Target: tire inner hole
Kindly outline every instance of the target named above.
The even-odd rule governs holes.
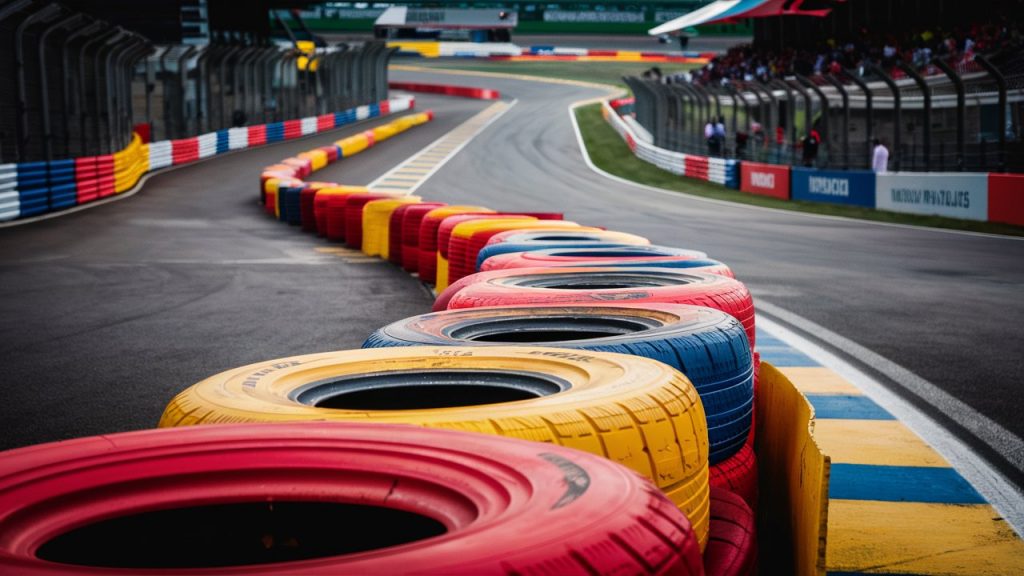
[[[668,274],[660,273],[653,268],[641,268],[623,272],[608,272],[577,274],[550,274],[508,278],[507,283],[515,286],[550,289],[575,290],[607,290],[686,285],[696,278],[679,274]]]
[[[409,370],[357,375],[313,383],[297,389],[291,397],[300,403],[321,408],[348,410],[417,410],[485,405],[525,400],[554,394],[570,388],[569,383],[559,378],[545,374],[507,370]]]
[[[35,553],[39,559],[64,564],[113,568],[154,569],[160,568],[181,569],[253,565],[288,562],[346,555],[397,546],[441,535],[446,532],[445,526],[435,519],[415,513],[385,507],[325,502],[248,502],[189,507],[155,511],[112,518],[86,525],[60,535],[42,545]]]
[[[477,321],[456,327],[448,332],[448,336],[454,339],[496,343],[540,343],[589,340],[634,333],[650,329],[658,325],[631,319],[604,317],[556,316],[547,316],[532,318],[511,318]]]

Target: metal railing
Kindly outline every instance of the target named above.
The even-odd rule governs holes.
[[[1024,115],[1024,54],[1010,54],[975,58],[976,66],[958,71],[938,59],[933,62],[933,75],[923,76],[908,66],[900,67],[905,77],[896,79],[877,67],[870,67],[863,72],[846,71],[838,75],[794,76],[762,82],[731,81],[725,84],[703,85],[690,82],[682,75],[658,79],[631,77],[623,78],[635,96],[636,121],[650,133],[656,146],[681,152],[772,163],[848,169],[865,169],[871,167],[872,139],[879,138],[890,151],[890,169],[917,171],[1024,171],[1024,145],[1021,125]],[[705,126],[723,120],[726,138],[705,139]],[[813,128],[820,139],[816,154],[806,153],[805,138]]]
[[[243,37],[222,38],[204,46],[187,45],[157,46],[138,34],[47,0],[12,0],[0,6],[0,34],[5,44],[0,50],[0,76],[9,80],[0,84],[0,163],[42,161],[109,154],[127,147],[136,124],[148,125],[154,139],[177,139],[224,128],[317,115],[387,99],[387,63],[393,51],[379,41],[323,47],[307,53],[274,45],[259,45]]]

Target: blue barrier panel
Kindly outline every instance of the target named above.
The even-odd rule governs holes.
[[[380,109],[379,104],[375,103],[369,105],[370,117],[375,117],[380,116]]]
[[[56,209],[67,208],[77,204],[77,184],[73,182],[56,185],[50,187],[50,209]]]
[[[345,111],[335,113],[335,127],[339,126],[352,123],[356,121],[356,114],[354,109],[350,109]]]
[[[875,208],[876,175],[870,171],[853,171],[821,170],[793,167],[791,171],[791,199],[805,201],[859,206]]]
[[[75,161],[72,159],[49,162],[49,173],[48,177],[50,185],[73,182],[76,182],[76,176]]]
[[[220,154],[229,151],[229,132],[227,129],[217,130],[216,154]]]
[[[49,189],[45,187],[27,189],[19,189],[20,217],[30,216],[47,212],[49,208]]]
[[[275,123],[270,123],[266,125],[266,139],[268,143],[280,141],[284,139],[284,124],[280,121]]]
[[[537,55],[545,54],[549,55],[554,53],[555,47],[554,45],[534,45],[529,48],[530,54]]]

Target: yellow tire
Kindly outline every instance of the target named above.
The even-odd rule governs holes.
[[[169,403],[158,425],[164,427],[219,423],[306,421],[362,421],[409,424],[507,436],[561,445],[601,455],[629,467],[653,481],[688,515],[703,548],[707,541],[709,524],[708,435],[704,411],[696,390],[682,373],[660,362],[632,355],[537,347],[416,347],[358,350],[305,355],[254,364],[215,375],[183,391]]]
[[[372,201],[366,204],[363,209],[362,232],[362,251],[369,256],[379,256],[384,259],[388,259],[389,230],[390,218],[395,209],[404,204],[421,202],[421,198],[417,196],[404,196],[399,198]]]

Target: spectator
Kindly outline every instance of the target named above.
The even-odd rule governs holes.
[[[885,174],[887,170],[889,155],[889,151],[878,138],[874,138],[872,141],[874,147],[873,152],[872,169],[877,174]]]
[[[721,156],[725,150],[726,132],[724,121],[724,116],[720,116],[714,127],[713,135],[717,143],[716,146],[717,155]]]
[[[715,136],[715,126],[713,121],[709,119],[704,129],[704,135],[706,140],[709,156],[718,156],[717,146],[718,142]]]
[[[820,135],[816,130],[812,129],[803,140],[802,145],[802,153],[803,165],[806,167],[813,167],[817,156],[820,139]]]

